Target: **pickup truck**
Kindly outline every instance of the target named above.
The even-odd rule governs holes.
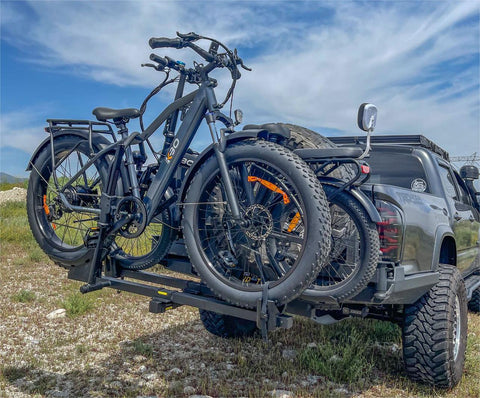
[[[382,259],[378,266],[376,279],[356,297],[351,301],[365,305],[372,311],[384,311],[385,316],[392,319],[401,313],[403,330],[403,351],[406,371],[412,379],[450,388],[460,380],[465,358],[467,315],[467,304],[471,311],[480,312],[480,194],[475,190],[474,182],[479,176],[478,168],[471,165],[463,166],[459,172],[451,165],[447,152],[423,136],[392,136],[373,136],[371,153],[367,160],[371,171],[369,181],[361,187],[370,197],[380,214],[382,221],[378,226]],[[364,137],[328,137],[336,145],[364,145]]]

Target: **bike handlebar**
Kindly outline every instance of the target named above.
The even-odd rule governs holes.
[[[236,52],[231,52],[222,44],[215,40],[201,36],[193,32],[185,34],[177,33],[178,37],[171,39],[163,37],[155,38],[153,37],[149,39],[149,44],[152,49],[168,47],[179,49],[187,47],[193,50],[209,63],[205,68],[203,72],[209,72],[217,67],[225,67],[230,70],[233,80],[239,79],[241,75],[237,65],[247,70],[251,70],[244,65],[242,60],[238,57]],[[219,54],[215,51],[207,51],[192,42],[205,38],[206,39],[216,43],[224,47],[227,52],[226,54]],[[168,67],[178,71],[182,68],[175,62],[171,63],[169,58],[165,58],[152,54],[149,59],[158,63],[161,69]]]
[[[171,39],[163,37],[155,38],[153,37],[149,39],[149,44],[152,49],[159,48],[170,47],[178,49],[183,48],[185,45],[184,40],[181,38],[177,38]]]
[[[153,61],[158,63],[160,66],[164,68],[165,67],[168,65],[168,61],[163,57],[157,55],[153,53],[151,53],[149,58]]]

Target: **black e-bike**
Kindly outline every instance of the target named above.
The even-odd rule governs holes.
[[[181,62],[153,54],[149,58],[156,63],[145,65],[167,73],[165,80],[147,97],[140,109],[96,108],[93,112],[98,121],[48,119],[48,137],[34,153],[28,167],[31,171],[27,199],[28,218],[34,236],[41,247],[56,263],[66,267],[89,266],[88,283],[81,288],[84,293],[101,287],[102,262],[107,258],[115,260],[120,267],[138,270],[156,265],[168,251],[173,240],[182,236],[194,269],[213,292],[230,303],[252,308],[268,289],[268,298],[280,306],[298,296],[313,282],[329,256],[331,236],[330,215],[326,198],[320,183],[310,168],[299,156],[277,144],[261,130],[234,132],[235,121],[219,111],[231,96],[240,74],[238,65],[244,66],[239,56],[217,40],[189,33],[173,39],[153,38],[149,41],[151,48],[191,48],[205,60],[207,64],[195,63],[191,69]],[[175,101],[168,106],[144,129],[142,117],[148,100],[166,84],[178,82]],[[189,160],[189,147],[203,119],[207,122],[213,143],[199,155]],[[208,74],[217,68],[227,68],[231,72],[232,84],[224,101],[218,104],[214,90],[218,82]],[[163,124],[165,137],[163,149],[156,153],[149,138]],[[129,120],[139,117],[142,132],[129,133],[127,127]],[[154,154],[156,162],[146,167],[146,144]],[[202,38],[212,43],[207,51],[194,43]],[[197,89],[184,95],[185,83],[197,85]],[[178,71],[178,76],[168,80],[170,71]],[[216,122],[220,122],[226,126],[217,131]],[[111,125],[117,126],[118,140]],[[190,166],[186,172],[181,166],[186,164]]]

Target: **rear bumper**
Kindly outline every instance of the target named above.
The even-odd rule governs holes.
[[[317,292],[311,289],[305,290],[301,297],[302,300],[312,303],[329,306],[333,304],[354,304],[377,305],[413,304],[422,296],[430,290],[439,280],[439,273],[431,271],[406,275],[402,266],[396,266],[392,277],[388,277],[384,280],[380,281],[381,273],[377,272],[377,282],[371,283],[361,292],[356,296],[343,302],[339,303],[332,297],[319,297]],[[386,287],[379,291],[378,286],[384,286]]]

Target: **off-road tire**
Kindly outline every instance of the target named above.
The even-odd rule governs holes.
[[[290,138],[284,141],[282,144],[289,149],[293,150],[307,148],[335,148],[338,146],[327,138],[316,132],[304,127],[286,123],[288,124],[280,124],[290,131]],[[355,173],[352,167],[348,165],[345,165],[333,171],[329,176],[342,180],[352,179]]]
[[[478,288],[473,291],[473,293],[471,299],[468,304],[468,309],[472,312],[476,313],[480,313],[480,288]]]
[[[214,335],[223,338],[232,338],[249,337],[254,335],[257,333],[258,329],[255,322],[228,315],[220,314],[210,311],[200,309],[199,311],[201,320],[206,330]]]
[[[289,177],[290,181],[294,183],[305,211],[306,239],[301,257],[295,265],[295,269],[288,274],[283,280],[274,282],[268,290],[268,298],[278,305],[283,305],[297,297],[315,280],[316,276],[327,260],[330,249],[330,215],[325,194],[321,185],[312,171],[298,156],[281,146],[270,142],[262,141],[245,141],[228,146],[224,154],[227,162],[234,162],[249,161],[253,159],[258,159],[273,165]],[[234,286],[230,285],[213,270],[204,257],[198,232],[197,210],[200,200],[199,200],[212,176],[218,174],[218,162],[216,156],[212,155],[201,167],[194,176],[186,196],[182,224],[186,248],[191,262],[202,279],[216,295],[232,304],[242,307],[255,308],[259,299],[263,297],[262,284],[252,288],[243,288],[238,284]]]
[[[451,388],[458,384],[462,376],[464,366],[467,335],[467,299],[465,286],[460,273],[454,266],[446,265],[439,265],[440,280],[433,288],[412,305],[405,306],[403,330],[403,353],[405,368],[408,375],[412,380],[443,388]],[[457,354],[453,355],[456,346]]]

